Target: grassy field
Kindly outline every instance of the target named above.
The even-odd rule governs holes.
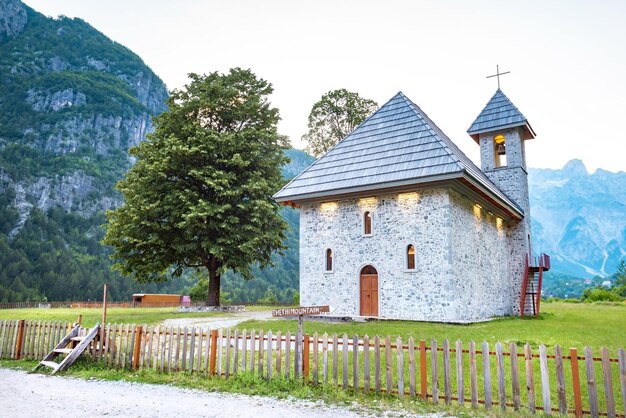
[[[539,319],[525,319],[517,317],[504,318],[486,322],[468,325],[458,325],[402,321],[372,321],[364,323],[334,323],[306,321],[304,327],[307,333],[343,333],[374,336],[400,336],[404,339],[412,337],[417,340],[424,339],[428,341],[434,338],[440,341],[446,338],[451,341],[460,340],[466,343],[472,340],[476,342],[488,341],[490,344],[498,342],[507,343],[514,342],[521,346],[527,342],[534,347],[543,344],[549,347],[559,344],[564,348],[575,347],[581,349],[586,346],[596,349],[606,346],[612,352],[621,347],[626,347],[626,304],[589,304],[549,303],[542,304],[542,313]],[[240,328],[295,332],[297,328],[297,321],[249,321],[241,324]]]
[[[424,339],[428,341],[434,338],[440,341],[447,338],[451,341],[459,339],[464,342],[470,341],[495,343],[499,341],[503,343],[515,342],[519,345],[528,342],[534,347],[543,344],[549,347],[559,344],[564,348],[575,347],[581,349],[588,346],[595,350],[605,346],[613,352],[620,347],[626,347],[626,304],[591,304],[543,303],[540,319],[524,319],[516,317],[502,318],[487,322],[468,325],[458,325],[404,321],[372,321],[364,323],[337,323],[305,321],[305,333],[328,333],[368,335],[412,337],[417,340]],[[210,317],[231,315],[227,313],[214,312],[178,314],[175,308],[110,308],[107,314],[107,321],[113,323],[157,324],[166,319],[180,317]],[[101,321],[101,309],[80,309],[24,309],[0,310],[0,319],[57,320],[75,322],[79,314],[83,316],[83,325],[90,326]],[[277,321],[246,321],[237,328],[258,329],[295,332],[297,328],[297,320],[279,320]],[[249,307],[248,310],[267,310],[273,307]]]
[[[83,326],[90,327],[102,321],[102,310],[95,308],[72,308],[44,309],[34,308],[32,309],[16,309],[0,310],[0,320],[9,319],[44,320],[48,320],[76,322],[79,315],[82,315],[82,322]],[[107,322],[116,323],[157,324],[167,319],[178,317],[182,315],[177,313],[177,308],[109,308],[107,311]],[[204,312],[202,313],[187,313],[183,315],[186,317],[211,317],[229,315],[221,312]]]

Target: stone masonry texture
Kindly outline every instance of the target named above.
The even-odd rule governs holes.
[[[519,304],[517,280],[514,275],[511,238],[518,236],[519,222],[506,223],[487,212],[470,199],[446,187],[401,194],[389,194],[302,205],[300,213],[300,293],[302,306],[330,304],[333,316],[358,316],[360,312],[360,271],[369,264],[378,271],[379,301],[378,318],[455,322],[477,321],[514,313]],[[406,249],[410,243],[416,248],[416,269],[407,270]],[[373,215],[372,235],[364,235],[363,216],[367,210]],[[329,272],[325,271],[325,253],[330,248],[333,252],[333,269]]]

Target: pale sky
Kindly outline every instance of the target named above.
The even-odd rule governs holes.
[[[313,104],[326,92],[342,87],[383,104],[400,90],[410,98],[478,165],[478,147],[465,131],[497,89],[496,79],[486,79],[500,64],[500,70],[512,73],[501,78],[501,89],[528,119],[538,136],[527,143],[527,163],[530,168],[561,168],[569,159],[581,158],[591,173],[598,168],[614,171],[626,171],[626,139],[623,122],[626,118],[626,1],[525,0],[469,1],[368,1],[225,0],[221,1],[181,0],[24,0],[27,5],[48,16],[63,15],[82,18],[104,34],[134,51],[163,79],[169,89],[180,88],[187,82],[187,73],[225,72],[232,67],[251,68],[257,75],[273,83],[275,91],[270,100],[281,112],[279,130],[289,136],[295,148],[305,147],[299,138],[307,131],[307,117]]]

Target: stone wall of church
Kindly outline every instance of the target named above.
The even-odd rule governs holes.
[[[503,221],[479,206],[473,201],[453,191],[450,196],[451,206],[451,220],[452,276],[457,291],[458,299],[456,315],[459,319],[469,321],[513,314],[519,303],[518,293],[520,288],[513,279],[509,257],[510,249],[507,227]]]
[[[378,271],[379,291],[379,318],[406,319],[451,322],[480,320],[514,313],[519,303],[519,286],[512,271],[509,259],[513,246],[510,242],[511,231],[507,225],[459,193],[444,188],[410,194],[378,196],[374,198],[348,200],[303,205],[300,212],[300,296],[302,305],[332,305],[334,316],[358,316],[360,312],[360,270],[367,265],[372,265]],[[373,214],[373,232],[370,237],[363,234],[363,215],[367,210]],[[407,270],[406,249],[409,244],[414,245],[416,252],[416,269]],[[325,272],[325,255],[328,248],[333,251],[333,270]]]
[[[528,186],[526,173],[520,166],[511,168],[497,169],[485,174],[524,210],[525,216],[521,221],[512,221],[507,223],[506,234],[507,232],[507,242],[509,249],[509,257],[511,265],[511,276],[514,281],[513,288],[516,293],[515,299],[520,301],[525,265],[525,256],[530,253],[530,242],[531,230]],[[519,304],[514,307],[514,314],[519,314]]]
[[[370,199],[349,199],[336,202],[318,203],[303,205],[300,212],[300,296],[302,305],[332,305],[334,315],[358,316],[360,312],[360,270],[367,265],[372,265],[378,271],[379,293],[379,318],[428,320],[433,321],[452,321],[458,319],[458,296],[452,274],[450,245],[451,209],[450,196],[447,189],[434,189],[411,194],[398,194],[378,196]],[[373,232],[370,237],[363,234],[363,215],[367,210],[373,214]],[[408,244],[414,245],[416,253],[416,269],[407,270],[406,251]],[[325,252],[329,247],[333,252],[333,272],[325,272]]]

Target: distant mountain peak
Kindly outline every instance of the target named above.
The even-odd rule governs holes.
[[[589,175],[589,173],[583,162],[579,159],[573,159],[566,163],[564,167],[563,166],[563,171],[570,175]]]

